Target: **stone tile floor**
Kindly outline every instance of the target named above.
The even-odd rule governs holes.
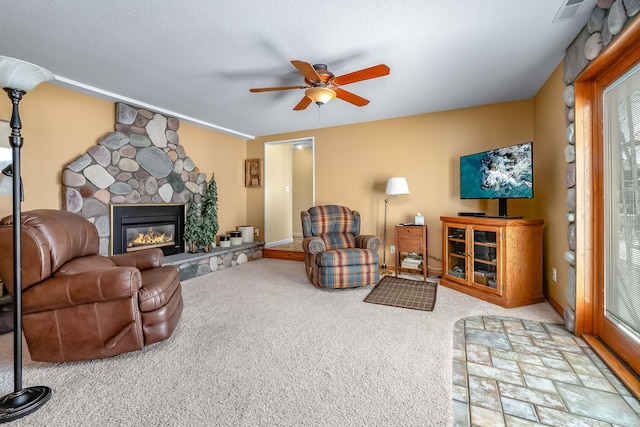
[[[640,404],[582,339],[571,334],[561,325],[496,316],[476,316],[462,319],[455,324],[453,342],[453,402],[454,426],[538,426],[542,425],[561,426],[640,426]]]

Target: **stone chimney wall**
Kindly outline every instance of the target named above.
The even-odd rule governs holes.
[[[206,175],[198,170],[192,159],[187,156],[183,147],[179,143],[178,131],[180,123],[178,119],[117,102],[115,131],[106,135],[94,146],[90,147],[86,153],[66,166],[62,172],[63,200],[64,208],[68,211],[79,213],[95,224],[100,236],[100,253],[107,256],[110,252],[110,204],[185,204],[194,199],[197,203],[201,202],[206,190]]]
[[[593,60],[599,56],[603,48],[610,44],[619,33],[635,19],[640,11],[640,0],[598,0],[586,25],[565,52],[563,80],[566,86],[564,94],[567,127],[566,132],[567,143],[564,152],[567,165],[564,184],[567,189],[567,196],[566,200],[568,229],[567,233],[569,250],[564,253],[565,260],[570,264],[566,294],[569,306],[565,308],[564,313],[565,326],[570,331],[575,332],[576,286],[576,157],[575,144],[576,140],[575,127],[575,92],[574,83],[578,76]]]

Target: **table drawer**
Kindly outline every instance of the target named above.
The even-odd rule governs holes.
[[[422,231],[423,231],[422,227],[410,227],[405,226],[401,227],[397,227],[396,230],[396,236],[399,238],[422,238]]]

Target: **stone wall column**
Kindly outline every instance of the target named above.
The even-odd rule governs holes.
[[[569,265],[566,293],[568,304],[564,311],[565,328],[575,333],[576,279],[576,195],[577,190],[576,186],[575,145],[575,89],[573,84],[579,75],[593,60],[599,56],[603,48],[610,44],[615,38],[629,23],[633,21],[640,11],[640,0],[598,0],[597,5],[593,10],[587,23],[566,51],[564,60],[563,79],[566,86],[564,97],[567,128],[566,133],[567,144],[565,148],[566,171],[564,185],[567,190],[566,204],[568,212],[565,217],[568,224],[567,235],[568,249],[563,256]]]

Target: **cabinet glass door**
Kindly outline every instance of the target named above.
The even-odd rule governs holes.
[[[491,229],[486,229],[479,227],[472,227],[472,240],[471,247],[473,248],[472,259],[473,274],[472,281],[472,285],[486,291],[501,294],[498,277],[498,256],[499,256],[497,243],[498,233],[495,228]]]
[[[466,228],[462,227],[457,227],[447,226],[446,229],[447,248],[446,255],[446,274],[451,277],[458,278],[464,281],[467,279],[467,273],[466,232]]]

